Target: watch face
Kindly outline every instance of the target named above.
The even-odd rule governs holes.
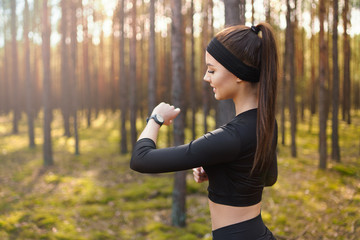
[[[163,122],[164,122],[164,120],[162,116],[158,114],[156,114],[156,117],[158,121]]]

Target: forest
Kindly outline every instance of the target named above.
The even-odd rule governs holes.
[[[183,110],[172,126],[161,128],[158,148],[184,144],[230,121],[235,115],[233,103],[228,101],[216,101],[209,85],[202,79],[206,70],[205,57],[206,46],[215,34],[227,26],[241,24],[251,26],[263,22],[271,24],[277,39],[279,60],[279,68],[277,105],[279,178],[275,186],[264,190],[262,217],[277,239],[357,239],[360,234],[360,110],[360,42],[360,0],[95,0],[0,0],[0,198],[0,239],[211,239],[210,215],[207,206],[206,184],[195,184],[190,171],[142,176],[128,168],[132,149],[153,108],[160,102],[168,102]]]

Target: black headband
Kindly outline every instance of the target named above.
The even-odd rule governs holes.
[[[210,42],[207,48],[207,52],[229,71],[242,80],[252,82],[258,82],[259,80],[260,73],[258,69],[249,66],[245,64],[239,59],[235,56],[224,46],[214,37]]]

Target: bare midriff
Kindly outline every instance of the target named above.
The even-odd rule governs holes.
[[[209,200],[209,207],[211,216],[212,226],[212,230],[215,230],[219,228],[238,223],[257,217],[260,213],[261,209],[261,202],[254,205],[243,207],[237,207],[231,206],[215,203]]]

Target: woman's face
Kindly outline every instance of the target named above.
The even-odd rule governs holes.
[[[214,58],[206,51],[205,59],[207,67],[207,70],[204,77],[204,81],[208,82],[213,89],[213,91],[217,100],[234,99],[236,95],[239,91],[238,90],[238,86],[237,82],[238,78],[224,67]]]

